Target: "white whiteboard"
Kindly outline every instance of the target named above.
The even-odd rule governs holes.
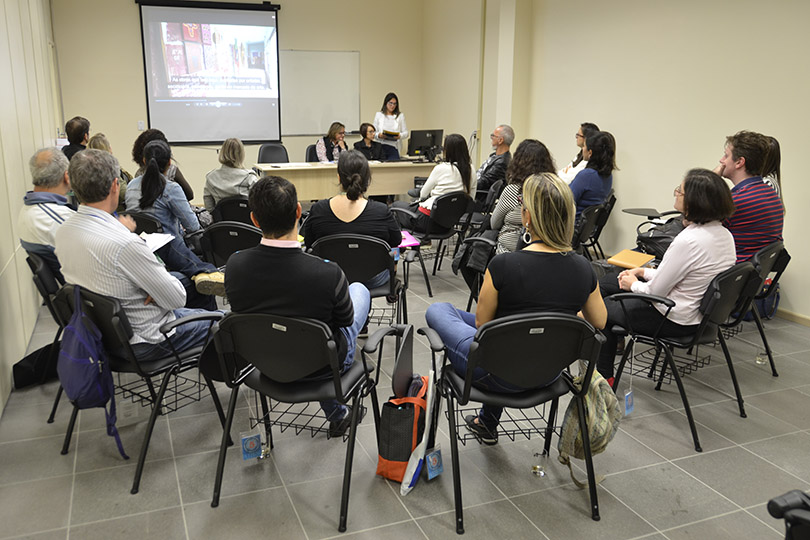
[[[282,136],[309,135],[325,135],[332,122],[338,121],[346,125],[347,132],[359,129],[360,119],[360,51],[324,51],[280,50],[281,128]]]

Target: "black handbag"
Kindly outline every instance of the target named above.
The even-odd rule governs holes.
[[[666,251],[674,239],[684,228],[682,215],[678,215],[669,219],[663,223],[657,223],[653,221],[647,221],[640,224],[637,228],[637,247],[644,253],[651,254],[657,259],[662,259]],[[644,226],[649,226],[649,228],[643,230]]]

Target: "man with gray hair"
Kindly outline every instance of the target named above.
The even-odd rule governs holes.
[[[133,335],[130,342],[138,360],[150,360],[162,358],[172,353],[172,346],[179,352],[205,343],[209,325],[208,321],[191,322],[177,327],[165,340],[159,329],[162,325],[188,315],[211,312],[204,310],[185,309],[186,291],[179,279],[168,272],[153,254],[143,239],[133,233],[135,224],[131,217],[115,218],[114,214],[117,207],[120,187],[117,179],[120,169],[119,162],[109,153],[91,148],[75,154],[70,162],[69,171],[72,187],[81,204],[77,212],[60,227],[56,234],[56,253],[59,258],[66,281],[100,294],[118,299],[131,324]]]
[[[30,159],[29,166],[34,186],[33,191],[27,192],[23,199],[24,205],[21,209],[18,218],[18,230],[22,247],[28,252],[40,256],[51,269],[55,276],[60,282],[64,281],[60,269],[60,264],[54,252],[55,240],[55,232],[75,211],[69,204],[66,196],[70,188],[68,173],[68,159],[57,147],[39,149]]]
[[[515,137],[513,129],[508,125],[502,124],[497,127],[490,136],[490,140],[493,152],[489,157],[481,166],[476,173],[477,185],[477,189],[476,200],[481,201],[485,200],[489,188],[496,182],[500,180],[505,180],[507,167],[511,159],[510,147]]]

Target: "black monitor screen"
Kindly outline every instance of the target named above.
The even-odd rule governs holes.
[[[440,152],[443,144],[443,129],[436,129],[434,130],[414,130],[410,132],[407,153],[411,156],[423,156],[431,151],[435,154]]]

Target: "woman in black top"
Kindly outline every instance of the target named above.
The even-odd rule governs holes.
[[[567,185],[552,172],[529,176],[523,183],[521,219],[531,237],[526,247],[519,251],[503,253],[492,259],[486,272],[475,315],[459,310],[448,303],[435,303],[429,306],[425,316],[427,324],[438,333],[447,347],[448,357],[455,371],[463,377],[467,370],[467,356],[477,328],[491,320],[516,314],[550,311],[575,315],[581,312],[583,317],[597,328],[604,327],[607,315],[595,275],[588,261],[571,250],[575,211],[573,197]],[[502,408],[484,405],[479,415],[465,417],[466,426],[486,444],[497,444],[497,430]],[[509,384],[479,368],[472,377],[476,386],[500,392],[518,392],[526,389]]]
[[[363,137],[361,140],[354,143],[354,149],[359,151],[370,161],[374,160],[379,161],[383,161],[383,145],[375,140],[374,139],[376,131],[373,125],[369,123],[363,123],[360,127],[360,133]]]
[[[342,193],[331,198],[319,201],[311,208],[309,217],[304,223],[302,231],[307,249],[319,238],[331,235],[346,233],[367,235],[383,240],[395,249],[401,242],[400,226],[385,203],[366,199],[365,194],[372,179],[367,159],[358,150],[351,150],[340,154],[337,167]],[[388,282],[388,271],[383,271],[363,285],[370,289],[380,286]]]

